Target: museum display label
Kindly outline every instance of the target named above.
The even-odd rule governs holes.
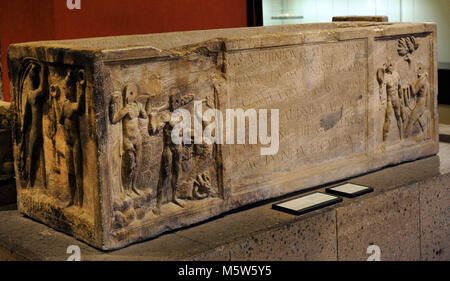
[[[296,215],[300,215],[306,213],[322,208],[341,202],[342,198],[322,193],[319,192],[293,199],[280,203],[272,205],[272,208],[276,210],[282,211]]]
[[[368,187],[360,185],[350,183],[346,183],[346,184],[328,188],[327,187],[326,192],[337,195],[352,198],[365,194],[372,192],[373,192],[374,189],[372,187]]]

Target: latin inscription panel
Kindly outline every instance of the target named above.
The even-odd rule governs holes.
[[[264,182],[277,175],[291,170],[296,167],[316,164],[365,153],[367,146],[367,105],[368,101],[367,84],[367,40],[354,40],[335,43],[317,44],[244,51],[227,54],[227,71],[229,78],[228,99],[225,103],[227,108],[257,109],[279,109],[279,150],[275,155],[260,156],[261,145],[224,145],[225,181],[233,188],[239,186],[239,190],[234,189],[233,192],[244,192],[247,180]],[[270,128],[270,113],[266,127]],[[240,174],[239,180],[232,174]]]

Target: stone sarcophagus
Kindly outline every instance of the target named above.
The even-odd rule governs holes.
[[[333,22],[335,23],[216,30],[16,44],[7,50],[12,99],[15,170],[17,181],[19,211],[102,249],[114,249],[210,218],[235,208],[291,192],[350,177],[386,166],[438,153],[437,101],[436,24],[412,23]]]

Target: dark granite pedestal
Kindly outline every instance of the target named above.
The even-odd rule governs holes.
[[[346,199],[341,203],[299,217],[271,209],[272,203],[296,196],[292,194],[276,201],[266,202],[257,206],[227,214],[204,223],[161,236],[154,239],[111,252],[103,252],[93,248],[69,236],[22,216],[15,210],[5,207],[0,212],[0,260],[66,260],[69,256],[66,249],[71,245],[77,245],[81,248],[81,260],[368,260],[367,248],[371,245],[377,245],[381,251],[381,260],[450,260],[450,143],[441,142],[439,155],[384,169],[348,180],[348,182],[375,187],[375,192],[352,199]],[[442,126],[441,134],[450,134],[450,127]],[[328,186],[321,187],[317,191],[323,191]]]

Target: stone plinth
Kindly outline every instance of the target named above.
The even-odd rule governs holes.
[[[66,249],[71,245],[80,246],[81,260],[283,260],[367,260],[371,254],[367,254],[367,248],[372,244],[380,247],[382,261],[393,260],[450,260],[450,199],[449,195],[450,179],[450,144],[442,143],[439,155],[392,167],[349,180],[353,183],[375,187],[375,192],[352,199],[346,199],[341,203],[304,215],[296,216],[273,210],[271,206],[275,201],[229,214],[205,223],[158,237],[154,239],[111,252],[101,252],[69,236],[54,230],[42,224],[23,217],[16,210],[0,211],[0,260],[66,260],[69,256]],[[297,194],[278,200],[282,201],[299,195]],[[322,193],[328,185],[316,190]]]
[[[201,221],[245,205],[375,170],[385,166],[417,159],[438,153],[437,104],[436,24],[426,23],[335,22],[337,23],[217,30],[17,44],[9,47],[8,56],[14,114],[14,147],[19,209],[22,213],[72,235],[100,249],[114,249]],[[194,141],[199,128],[207,137],[189,145],[187,134],[182,144],[175,144],[171,138],[178,125],[171,114],[183,110],[191,116],[206,115],[208,109],[215,110],[216,122],[206,119],[194,121]],[[246,111],[250,127],[243,130],[251,137],[236,138],[238,127],[247,123],[229,118],[226,109]],[[215,126],[212,135],[206,132]]]

